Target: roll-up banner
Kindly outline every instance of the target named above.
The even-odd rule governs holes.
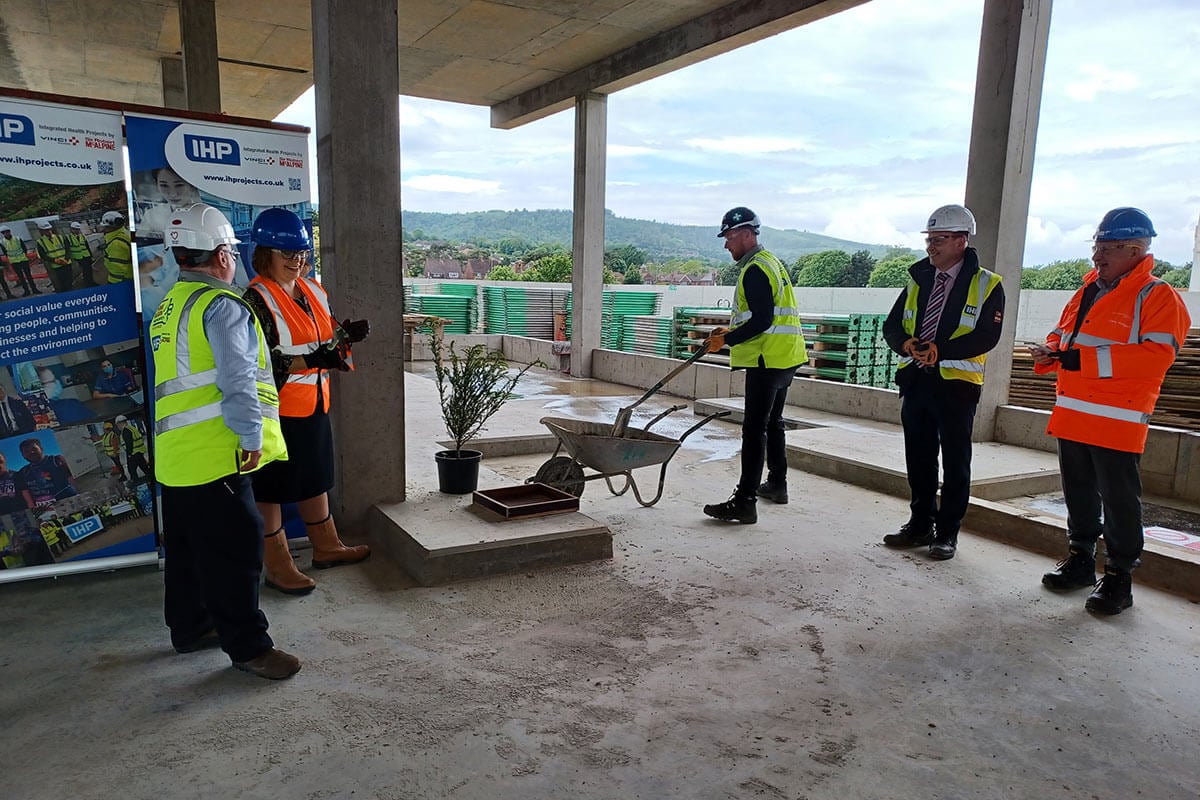
[[[135,307],[135,278],[122,154],[122,116],[119,112],[0,97],[0,509],[0,581],[155,561],[157,554],[145,386],[149,384]]]
[[[278,206],[295,212],[312,232],[307,133],[241,126],[175,118],[126,114],[125,121],[130,166],[139,281],[140,309],[145,332],[156,309],[179,276],[179,269],[164,241],[164,231],[176,210],[201,201],[220,209],[243,242],[238,247],[238,267],[235,277],[236,291],[243,292],[253,275],[251,233],[253,221],[262,210]],[[305,528],[292,505],[284,506],[284,520],[289,539],[305,535]],[[148,353],[147,360],[153,386],[153,355]]]

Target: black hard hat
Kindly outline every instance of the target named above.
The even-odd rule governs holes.
[[[735,207],[726,212],[722,219],[721,226],[718,238],[723,238],[727,231],[736,228],[750,226],[757,235],[761,223],[758,216],[750,209],[746,207]]]

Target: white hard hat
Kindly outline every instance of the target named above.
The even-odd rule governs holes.
[[[170,222],[166,226],[164,232],[165,245],[169,247],[180,247],[203,251],[211,251],[223,244],[236,244],[241,243],[227,219],[218,209],[204,203],[196,203],[176,211]]]
[[[118,415],[114,420],[115,423],[123,422],[127,422],[127,418],[123,415]]]
[[[82,225],[78,222],[72,222],[69,227],[73,230],[82,230]]]
[[[51,230],[53,225],[48,221],[42,221],[38,223],[38,228],[42,230]]]
[[[0,233],[4,233],[7,232],[11,233],[11,227],[4,225],[5,226],[0,226]]]
[[[938,232],[964,232],[971,235],[976,234],[976,221],[971,211],[964,206],[951,204],[940,207],[931,213],[923,233]]]
[[[101,218],[101,224],[108,226],[121,225],[124,221],[124,216],[120,213],[116,211],[108,211],[103,214]]]

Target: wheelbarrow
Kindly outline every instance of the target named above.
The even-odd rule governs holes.
[[[707,415],[676,439],[652,432],[650,428],[670,414],[687,408],[687,405],[673,405],[652,419],[643,428],[630,428],[629,423],[633,409],[655,394],[665,384],[705,354],[706,350],[702,349],[658,382],[633,404],[620,410],[614,425],[556,417],[543,417],[541,421],[556,437],[558,442],[554,453],[526,483],[536,482],[549,485],[579,497],[583,493],[585,482],[603,478],[612,495],[621,496],[631,488],[638,503],[645,507],[653,506],[661,498],[668,464],[686,438],[715,418],[727,416],[731,413],[726,410]],[[657,491],[651,500],[643,499],[632,470],[660,465]],[[613,479],[623,477],[625,482],[616,484]],[[594,474],[585,474],[584,468],[595,470]],[[558,454],[565,449],[567,455]]]

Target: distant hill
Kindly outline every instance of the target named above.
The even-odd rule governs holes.
[[[407,211],[402,212],[405,239],[429,239],[494,245],[505,240],[522,240],[531,244],[556,243],[571,247],[572,212],[565,210],[526,210],[453,213]],[[618,217],[606,209],[605,216],[606,248],[631,244],[645,251],[651,260],[660,261],[672,258],[697,258],[720,262],[729,260],[721,239],[716,237],[717,226],[689,226]],[[763,227],[761,241],[779,257],[790,262],[802,255],[832,249],[854,252],[865,249],[878,259],[887,251],[888,245],[858,243],[804,231],[775,229]]]

